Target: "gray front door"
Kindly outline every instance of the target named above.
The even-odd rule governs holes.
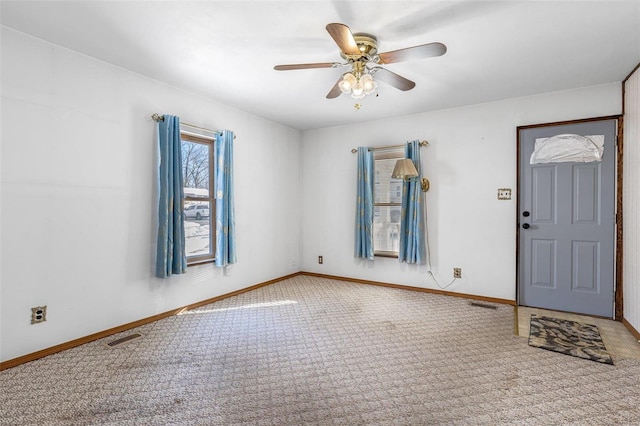
[[[609,317],[613,317],[614,283],[615,190],[616,120],[609,119],[543,127],[518,128],[519,154],[519,168],[518,299],[519,305]],[[601,162],[529,164],[536,140],[561,134],[594,135],[604,135],[604,151]]]

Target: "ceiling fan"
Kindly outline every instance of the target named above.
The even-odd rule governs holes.
[[[380,66],[381,65],[416,59],[441,56],[448,50],[444,44],[435,42],[382,53],[378,53],[377,38],[373,35],[365,33],[358,33],[352,34],[348,26],[340,23],[330,23],[325,27],[340,49],[340,55],[347,61],[343,63],[337,62],[279,65],[273,68],[278,71],[320,68],[335,68],[350,66],[352,70],[343,74],[326,96],[329,99],[337,98],[341,93],[350,94],[353,98],[360,99],[376,90],[377,85],[373,78],[375,74],[377,79],[403,91],[410,90],[415,87],[415,82],[407,79]]]

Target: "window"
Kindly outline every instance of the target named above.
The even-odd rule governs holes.
[[[184,185],[184,200],[185,248],[188,265],[213,261],[215,254],[215,227],[212,222],[215,215],[215,206],[213,190],[213,167],[214,163],[213,154],[213,140],[207,138],[184,133],[181,133],[182,151],[182,162]]]
[[[375,255],[379,256],[398,257],[401,215],[402,193],[403,180],[391,178],[396,161],[405,157],[403,148],[394,148],[374,152],[374,171],[375,175],[374,198],[373,243]]]

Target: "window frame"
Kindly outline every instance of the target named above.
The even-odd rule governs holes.
[[[183,194],[182,205],[183,213],[185,209],[185,202],[209,202],[209,235],[211,251],[209,254],[201,255],[186,256],[187,260],[187,266],[191,266],[206,263],[211,263],[215,261],[216,245],[215,208],[216,208],[215,199],[214,172],[214,144],[215,140],[208,136],[192,134],[191,132],[180,131],[181,147],[183,142],[197,143],[203,145],[207,145],[209,154],[209,197],[196,197]],[[183,220],[186,220],[186,216],[183,215]]]
[[[380,149],[374,152],[374,180],[375,178],[376,161],[383,160],[395,159],[397,160],[406,158],[404,147],[389,147],[391,148]],[[376,202],[376,194],[377,178],[374,182],[373,205],[375,213],[376,207],[395,207],[399,206],[402,210],[402,189],[401,192],[401,201],[397,203],[388,202],[382,203]],[[375,243],[375,238],[373,238],[374,244],[374,256],[380,257],[399,258],[399,251],[377,250]],[[374,226],[371,231],[375,233],[375,219],[374,222]],[[389,174],[389,182],[392,178]]]

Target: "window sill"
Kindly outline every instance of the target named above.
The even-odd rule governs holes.
[[[187,263],[187,267],[201,265],[209,263],[214,263],[216,259],[212,258],[205,258],[203,259],[194,259],[190,261],[188,259]]]
[[[377,252],[373,254],[375,255],[373,256],[377,257],[396,258],[396,260],[399,256],[399,254],[398,253],[390,252]]]

